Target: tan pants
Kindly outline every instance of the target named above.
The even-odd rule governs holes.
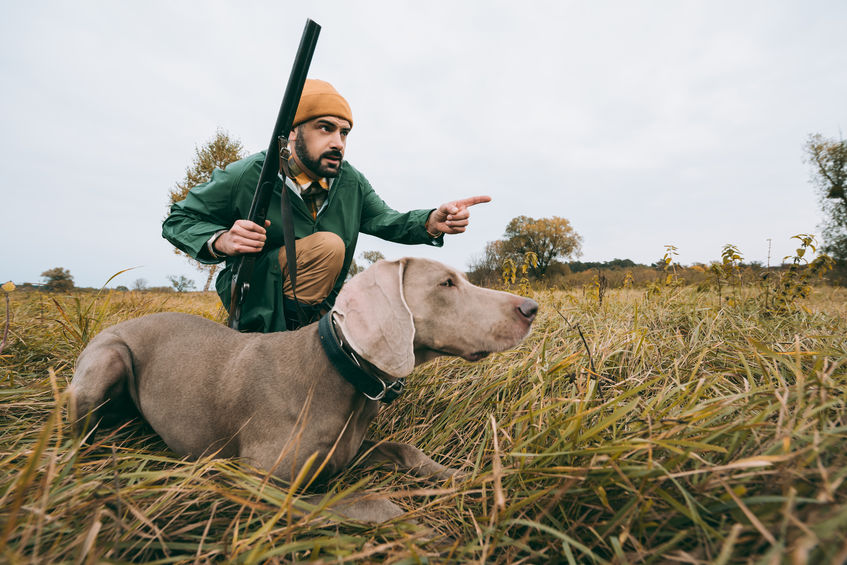
[[[317,232],[295,241],[297,273],[296,278],[296,289],[298,301],[305,304],[313,305],[321,303],[329,294],[334,286],[342,268],[345,254],[345,245],[339,236],[331,232]],[[293,294],[289,277],[285,247],[279,249],[279,264],[284,278],[283,287],[283,292],[286,297],[293,298]]]

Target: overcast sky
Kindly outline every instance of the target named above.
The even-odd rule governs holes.
[[[490,1],[238,2],[26,2],[2,0],[0,27],[0,195],[3,243],[0,247],[0,280],[40,282],[40,272],[58,266],[69,268],[79,286],[100,286],[121,269],[137,267],[111,283],[128,285],[142,277],[151,285],[167,285],[167,274],[204,280],[160,235],[169,189],[182,177],[196,147],[224,127],[252,153],[266,148],[306,17],[323,26],[309,76],[331,81],[352,105],[355,123],[345,155],[395,209],[428,208],[459,197],[489,193],[494,201],[473,208],[469,232],[448,238],[444,249],[401,246],[362,236],[357,251],[380,250],[388,257],[429,256],[463,269],[517,215],[567,218],[584,239],[582,260],[628,258],[649,264],[662,256],[666,243],[677,246],[681,264],[717,259],[724,243],[736,244],[747,260],[767,261],[768,237],[773,241],[772,262],[792,251],[791,235],[818,232],[821,216],[802,148],[810,132],[837,138],[847,125],[847,1],[494,2]]]

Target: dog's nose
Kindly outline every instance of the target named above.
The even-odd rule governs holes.
[[[531,323],[534,319],[538,310],[538,304],[534,300],[528,299],[524,299],[522,303],[517,308],[521,315],[525,318]]]

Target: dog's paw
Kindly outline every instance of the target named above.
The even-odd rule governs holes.
[[[404,510],[394,503],[386,499],[374,498],[370,498],[366,496],[354,496],[348,499],[344,499],[331,507],[331,511],[336,513],[347,519],[368,523],[382,523],[399,517],[404,514]]]

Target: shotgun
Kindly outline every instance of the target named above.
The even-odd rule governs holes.
[[[311,19],[307,20],[289,78],[257,185],[247,219],[263,227],[266,219],[273,188],[280,171],[280,151],[286,148],[289,134],[291,130],[321,27]],[[228,326],[239,331],[239,320],[244,302],[249,291],[257,254],[245,254],[238,257],[234,260]],[[283,225],[286,249],[293,246],[293,227]],[[283,183],[282,192],[283,199],[287,196],[286,188]],[[295,273],[290,270],[289,274],[293,285]],[[295,253],[286,251],[289,257],[295,259]]]

